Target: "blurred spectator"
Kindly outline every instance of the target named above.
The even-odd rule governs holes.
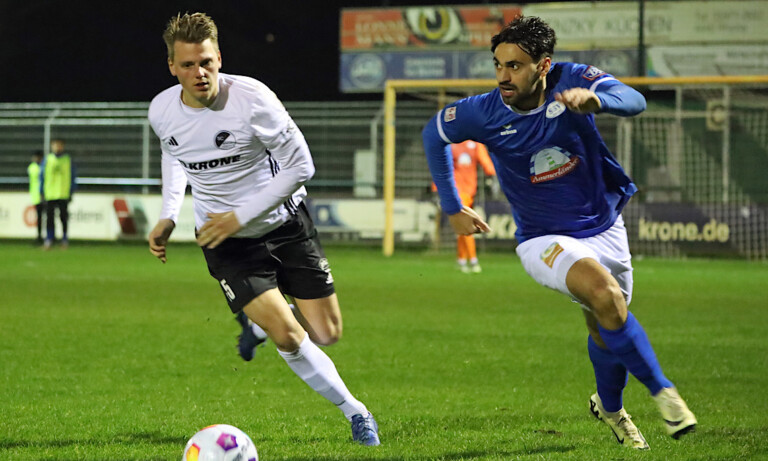
[[[36,214],[37,231],[36,244],[43,244],[42,228],[43,218],[46,206],[42,199],[41,186],[41,164],[43,160],[43,152],[39,150],[32,153],[32,160],[28,167],[27,171],[29,180],[29,189],[31,204],[35,206]]]
[[[51,143],[51,153],[47,155],[41,167],[42,171],[43,199],[47,204],[46,217],[47,234],[44,244],[44,249],[49,249],[55,241],[55,213],[58,209],[62,227],[62,237],[61,244],[63,249],[68,247],[68,205],[71,200],[75,181],[75,175],[70,155],[64,152],[65,144],[62,139],[54,139]]]

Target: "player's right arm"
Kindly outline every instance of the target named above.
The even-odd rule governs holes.
[[[182,205],[187,184],[187,177],[180,162],[167,151],[162,140],[165,139],[163,110],[167,106],[161,102],[155,102],[162,96],[158,95],[151,103],[148,113],[149,122],[160,141],[161,157],[162,207],[158,221],[155,226],[148,234],[148,241],[150,253],[165,263],[167,259],[166,248],[168,241],[175,227]]]
[[[152,230],[148,235],[149,251],[163,263],[167,262],[166,246],[172,232],[175,227],[174,221],[167,219],[160,219]]]
[[[163,150],[161,163],[162,179],[162,207],[158,222],[148,236],[150,252],[164,263],[167,261],[166,246],[178,218],[183,201],[187,183],[187,179],[180,162]]]
[[[443,109],[427,123],[422,132],[423,143],[431,175],[436,186],[443,210],[448,214],[451,225],[456,233],[462,235],[467,235],[479,232],[486,232],[490,230],[489,226],[471,209],[463,206],[455,183],[452,154],[446,147],[448,144],[462,142],[469,138],[465,133],[458,117],[471,117],[470,111],[467,104],[456,103],[464,107],[460,109],[453,105]]]

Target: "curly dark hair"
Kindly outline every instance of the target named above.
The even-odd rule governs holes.
[[[556,41],[556,35],[554,30],[544,21],[540,17],[531,16],[527,17],[523,16],[519,16],[504,27],[498,34],[493,36],[491,42],[491,50],[493,53],[500,43],[509,43],[516,44],[536,61],[541,59],[546,56],[551,57],[554,52]]]

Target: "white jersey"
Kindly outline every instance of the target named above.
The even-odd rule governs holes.
[[[182,85],[176,85],[158,94],[151,102],[148,115],[151,126],[161,141],[162,161],[163,205],[160,218],[177,221],[187,182],[191,185],[194,204],[196,227],[200,228],[208,219],[207,214],[233,211],[243,227],[234,237],[259,237],[285,223],[306,195],[303,185],[314,173],[314,166],[304,137],[274,93],[262,83],[252,78],[219,73],[219,95],[210,107],[194,108],[185,105],[181,99]]]

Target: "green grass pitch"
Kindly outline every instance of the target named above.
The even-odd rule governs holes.
[[[262,460],[324,461],[339,460],[701,460],[768,459],[768,265],[727,260],[636,260],[633,312],[645,327],[667,376],[675,382],[700,421],[697,432],[677,441],[666,436],[658,412],[644,387],[631,377],[624,404],[651,446],[650,452],[635,452],[617,445],[609,429],[588,412],[588,398],[594,391],[594,379],[586,350],[586,331],[579,308],[561,295],[538,286],[524,272],[514,253],[481,254],[484,273],[468,275],[455,270],[452,254],[401,252],[387,260],[375,249],[327,248],[344,316],[344,336],[339,343],[326,349],[352,392],[373,411],[380,425],[382,447],[359,447],[352,443],[348,424],[339,411],[303,384],[289,369],[269,341],[249,364],[241,361],[234,350],[238,328],[215,281],[209,277],[200,250],[193,245],[171,244],[168,264],[162,266],[143,245],[73,243],[69,249],[44,252],[24,242],[1,241],[0,246],[0,460],[180,460],[185,441],[200,428],[217,422],[236,425],[252,436]]]

